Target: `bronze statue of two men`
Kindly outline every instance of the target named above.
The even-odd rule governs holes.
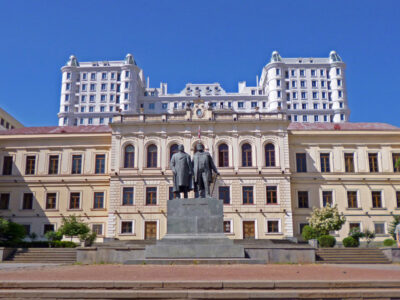
[[[191,160],[190,155],[184,152],[184,145],[178,145],[178,152],[172,156],[170,164],[173,174],[173,188],[174,198],[180,198],[180,194],[184,193],[184,198],[188,198],[188,191],[195,190],[195,197],[207,198],[211,197],[210,190],[210,185],[212,182],[212,171],[219,175],[219,173],[210,154],[204,151],[204,146],[200,143],[195,146],[197,151],[193,157],[193,161]]]

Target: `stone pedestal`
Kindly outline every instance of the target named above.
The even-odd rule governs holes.
[[[234,244],[223,232],[223,201],[212,198],[199,198],[197,199],[179,199],[169,200],[167,204],[167,233],[164,238],[159,241],[154,245],[150,245],[146,247],[145,255],[146,259],[202,258],[245,258],[244,246]]]

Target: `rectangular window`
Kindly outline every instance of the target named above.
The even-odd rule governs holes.
[[[232,233],[231,221],[223,221],[223,227],[224,233]]]
[[[96,209],[103,209],[104,207],[104,192],[94,192],[94,199],[93,208]]]
[[[382,208],[382,202],[381,191],[373,191],[371,192],[372,200],[372,207],[375,208]]]
[[[279,227],[279,221],[277,220],[267,220],[267,233],[278,233],[280,232]]]
[[[316,70],[312,69],[311,72],[311,76],[316,76]]]
[[[121,224],[121,234],[132,234],[133,232],[133,222],[131,221],[122,221]]]
[[[296,162],[297,172],[307,172],[306,157],[306,153],[296,153]]]
[[[305,70],[304,69],[300,69],[300,76],[305,76]]]
[[[254,198],[253,187],[251,186],[243,186],[242,188],[243,204],[247,205],[248,204],[254,204]]]
[[[70,193],[70,198],[69,209],[79,209],[80,207],[80,193],[78,192],[74,192]]]
[[[293,80],[291,84],[292,88],[295,88],[296,86],[296,81]]]
[[[385,225],[385,223],[374,223],[375,234],[376,233],[378,235],[382,235],[386,234]]]
[[[297,99],[297,92],[293,92],[292,95],[292,97],[293,99]]]
[[[104,174],[105,172],[105,154],[97,154],[95,158],[95,174]]]
[[[378,157],[377,153],[369,153],[368,156],[369,162],[369,166],[370,172],[378,172]]]
[[[244,102],[238,102],[238,108],[243,108],[244,106]]]
[[[134,188],[132,187],[124,187],[123,190],[123,200],[122,205],[133,205],[134,203]]]
[[[102,80],[108,79],[107,78],[107,73],[103,72],[102,75]]]
[[[354,154],[352,153],[346,153],[344,154],[345,166],[345,172],[350,173],[354,172],[355,171],[354,166]]]
[[[146,205],[157,205],[157,187],[146,187]]]
[[[308,191],[298,191],[298,208],[307,208],[309,207],[308,198]]]
[[[53,155],[49,156],[49,165],[48,174],[51,175],[58,174],[59,156],[57,155]]]
[[[292,77],[297,76],[295,74],[295,70],[291,70],[291,75]]]
[[[312,95],[313,99],[318,99],[318,92],[313,92]]]
[[[100,98],[101,102],[105,102],[107,100],[107,96],[103,94],[103,95],[100,96]]]
[[[267,186],[266,189],[266,204],[269,205],[273,205],[278,204],[277,197],[277,186]]]
[[[322,153],[320,154],[321,172],[330,172],[330,154],[328,153]]]
[[[149,103],[149,108],[150,110],[154,110],[155,108],[155,103]]]
[[[319,120],[319,116],[318,115],[314,115],[314,122],[318,122]]]
[[[74,174],[81,174],[82,159],[82,155],[72,155],[72,168],[71,173]]]
[[[82,95],[81,98],[81,102],[86,102],[86,95]]]
[[[322,193],[323,207],[326,207],[327,205],[332,206],[333,204],[333,200],[332,191],[323,191]]]
[[[22,209],[25,210],[29,210],[33,209],[33,193],[25,193],[23,194],[23,198]]]
[[[101,89],[102,91],[106,91],[107,89],[107,84],[101,84]]]
[[[53,224],[45,224],[43,228],[44,228],[43,233],[44,234],[46,234],[48,232],[54,232],[55,230],[55,225]]]
[[[56,209],[56,202],[57,194],[55,193],[47,193],[46,196],[46,209]]]
[[[174,187],[169,187],[168,200],[173,200],[174,199],[173,188]]]
[[[96,232],[96,235],[100,236],[103,235],[103,224],[93,224],[92,226],[92,230],[95,234]]]
[[[228,186],[220,186],[218,190],[219,194],[219,199],[222,200],[223,200],[223,204],[228,205],[230,204],[230,187]]]
[[[28,175],[34,175],[35,173],[35,166],[36,156],[27,156],[26,159],[26,167],[25,174]]]
[[[281,80],[277,79],[276,82],[277,87],[280,87],[281,85]]]
[[[168,108],[168,103],[162,103],[162,109],[164,110]]]
[[[96,101],[95,100],[95,96],[94,95],[90,95],[89,101],[92,102]]]
[[[130,72],[129,71],[125,71],[125,77],[128,78],[130,77]]]
[[[347,194],[348,208],[358,208],[357,191],[347,191]]]
[[[301,99],[307,99],[307,93],[305,92],[301,92]]]
[[[276,69],[276,75],[280,75],[280,69]]]
[[[96,84],[90,84],[90,91],[95,91],[96,89]]]
[[[0,195],[0,210],[5,210],[9,209],[10,194],[8,193],[3,193],[1,194]]]
[[[11,156],[5,156],[3,159],[3,167],[2,174],[5,175],[11,175],[12,173],[13,157]]]
[[[96,73],[91,73],[91,80],[95,80],[96,78]]]
[[[303,115],[303,122],[307,122],[308,120],[308,116],[307,115]]]
[[[92,227],[92,232],[96,233],[97,236],[102,236],[103,234],[103,224],[93,224]]]
[[[400,172],[400,153],[394,153],[392,154],[393,164],[393,168],[394,172]],[[396,164],[398,161],[398,165],[396,167]]]
[[[306,81],[302,80],[300,81],[300,85],[302,88],[306,87]]]
[[[361,231],[361,224],[358,222],[351,222],[353,223],[349,223],[349,232],[350,232],[354,230],[355,230]]]

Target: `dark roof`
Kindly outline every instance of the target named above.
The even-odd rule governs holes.
[[[292,131],[301,130],[305,130],[316,131],[320,130],[355,131],[384,131],[388,130],[389,131],[393,131],[400,130],[400,128],[389,124],[383,123],[353,123],[349,122],[341,123],[307,123],[291,122],[287,130],[294,130]]]
[[[96,133],[106,133],[111,132],[111,128],[106,125],[89,125],[87,126],[58,126],[36,127],[24,127],[10,130],[0,131],[0,135],[25,135],[46,134],[73,134]]]

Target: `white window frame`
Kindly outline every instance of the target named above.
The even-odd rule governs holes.
[[[233,223],[233,219],[229,218],[226,218],[226,220],[224,217],[223,222],[230,222],[230,232],[225,232],[224,230],[224,234],[227,235],[234,235]]]
[[[60,192],[58,191],[46,190],[45,192],[44,205],[43,210],[46,211],[58,211],[59,209],[59,198]],[[56,195],[56,208],[52,209],[48,209],[46,208],[47,200],[47,194],[51,193],[49,194],[51,194],[55,193]]]
[[[83,192],[81,191],[69,191],[68,194],[67,211],[77,211],[82,210],[82,202]],[[79,203],[79,207],[78,209],[72,208],[70,208],[71,194],[74,193],[78,193],[80,194]]]
[[[107,207],[106,199],[107,197],[107,193],[105,189],[102,189],[98,190],[92,190],[91,209],[94,210],[105,210]],[[103,208],[94,208],[95,193],[100,193],[102,192],[103,194]]]
[[[323,192],[330,192],[328,191],[332,192],[332,206],[334,206],[336,204],[335,189],[327,189],[321,188],[320,191],[320,206],[321,208],[324,207],[323,204]]]
[[[136,220],[123,220],[121,219],[119,223],[119,231],[118,229],[119,235],[124,236],[129,236],[136,235],[135,233],[136,229],[135,222],[136,224]],[[125,222],[131,222],[132,224],[132,232],[130,233],[122,233],[122,223]]]
[[[282,229],[281,223],[281,219],[279,218],[266,218],[265,221],[265,234],[268,235],[279,235],[283,234]],[[271,221],[278,221],[278,232],[268,232],[268,222]]]
[[[102,233],[101,235],[97,235],[97,237],[104,237],[105,235],[105,229],[104,231],[105,227],[105,223],[101,222],[99,223],[92,223],[91,226],[92,232],[93,230],[93,225],[101,225],[102,227]]]
[[[136,186],[132,185],[122,185],[120,188],[120,206],[125,207],[131,207],[136,205],[135,201],[136,197]],[[123,192],[124,188],[133,188],[133,204],[131,205],[124,205],[123,202]]]

